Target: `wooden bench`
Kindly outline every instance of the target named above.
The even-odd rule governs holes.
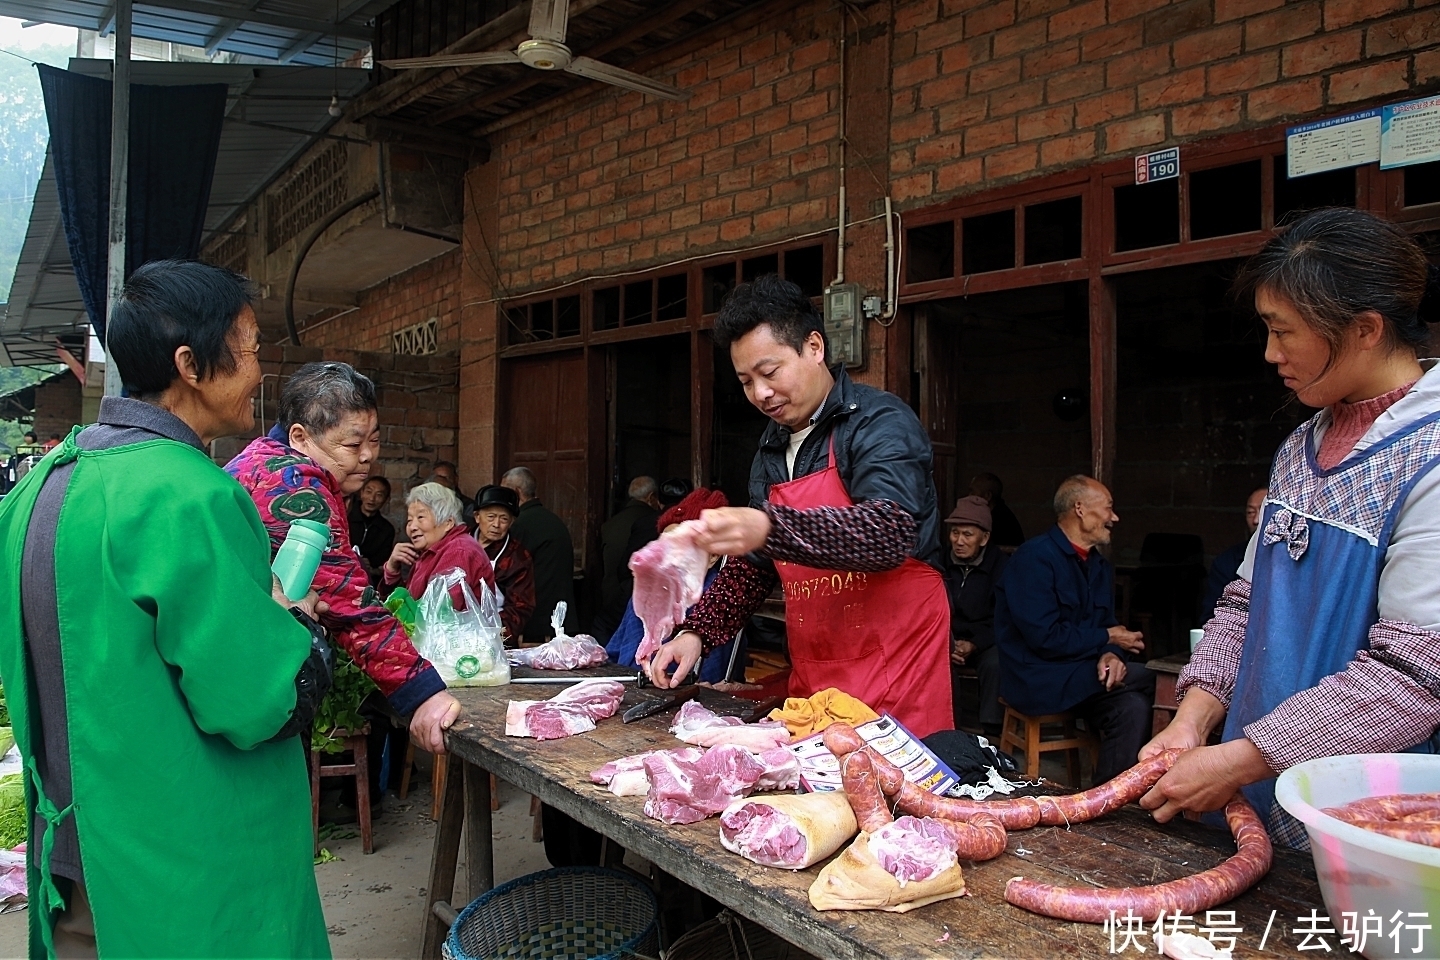
[[[312,824],[315,840],[315,855],[320,851],[319,826],[320,784],[323,777],[353,776],[356,784],[356,810],[361,834],[363,853],[373,854],[373,841],[371,815],[367,740],[371,729],[368,724],[357,731],[338,729],[331,732],[331,738],[344,740],[344,750],[352,752],[352,762],[347,764],[327,764],[323,763],[324,752],[313,748],[310,752],[310,774],[312,797]]]
[[[1078,786],[1080,779],[1080,748],[1090,751],[1092,766],[1098,758],[1098,739],[1093,735],[1076,727],[1074,714],[1069,712],[1032,716],[1017,711],[1002,699],[1001,704],[1005,709],[1000,746],[1001,751],[1012,752],[1017,749],[1025,754],[1025,777],[1029,780],[1039,779],[1041,756],[1046,753],[1064,751],[1066,755],[1068,786]],[[1045,737],[1047,727],[1052,735]]]

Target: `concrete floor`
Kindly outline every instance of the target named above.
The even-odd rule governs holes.
[[[397,799],[393,792],[386,796],[382,814],[374,820],[374,854],[363,855],[359,837],[325,841],[323,845],[341,859],[318,865],[315,870],[335,960],[409,960],[418,956],[422,917],[435,825],[430,819],[431,797],[429,779],[416,783],[404,802]],[[529,797],[508,784],[500,784],[501,810],[494,815],[496,883],[548,868],[541,843],[532,842]],[[26,955],[27,913],[21,911],[0,917],[0,958],[20,958]],[[463,841],[454,904],[467,903]]]

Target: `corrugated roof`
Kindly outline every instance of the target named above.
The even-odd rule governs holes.
[[[332,65],[335,57],[335,36],[339,34],[339,55],[342,62],[370,46],[373,19],[394,0],[163,0],[163,4],[134,3],[132,33],[137,37],[198,46],[210,51],[221,50],[298,65]],[[113,28],[114,4],[105,0],[0,0],[0,15],[92,30],[107,34]]]
[[[139,84],[228,83],[231,95],[221,139],[205,227],[207,240],[295,159],[297,155],[334,122],[326,111],[335,88],[343,101],[359,92],[370,80],[366,70],[322,68],[133,61],[132,81]],[[87,322],[63,231],[52,164],[47,155],[5,313],[0,320],[0,366],[55,362],[54,339],[62,338],[78,357]],[[73,59],[69,69],[108,79],[113,65],[108,61]]]

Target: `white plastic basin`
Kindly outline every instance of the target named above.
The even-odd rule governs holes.
[[[1337,806],[1363,798],[1401,793],[1440,792],[1440,755],[1398,753],[1337,756],[1304,762],[1284,772],[1278,779],[1275,797],[1284,809],[1306,825],[1322,895],[1337,936],[1342,930],[1342,915],[1349,911],[1363,918],[1370,911],[1384,919],[1385,933],[1391,932],[1390,920],[1397,911],[1428,913],[1428,918],[1401,921],[1433,926],[1424,933],[1424,951],[1414,954],[1415,932],[1402,934],[1398,953],[1390,937],[1368,938],[1362,954],[1369,959],[1440,955],[1440,850],[1364,830],[1322,813],[1321,808]]]

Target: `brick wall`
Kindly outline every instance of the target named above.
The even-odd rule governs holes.
[[[1030,176],[1178,142],[1334,112],[1436,86],[1440,78],[1440,16],[1431,0],[1086,0],[925,0],[896,5],[894,25],[891,178],[895,199],[912,206]]]
[[[457,249],[434,258],[363,291],[357,297],[357,310],[318,317],[300,328],[301,340],[305,346],[322,348],[341,347],[348,349],[386,353],[392,350],[391,337],[393,332],[434,317],[439,319],[437,337],[441,351],[455,349],[459,341],[459,297],[461,250]]]
[[[434,461],[456,459],[458,415],[457,360],[454,354],[417,357],[329,348],[264,345],[259,356],[263,373],[260,399],[264,407],[257,427],[267,430],[275,424],[278,395],[286,379],[303,364],[318,361],[348,362],[375,382],[378,390],[378,413],[381,442],[379,461],[371,470],[390,479],[393,497],[384,512],[401,529],[405,515],[404,497],[411,488],[427,479]],[[227,438],[217,442],[212,453],[222,465],[242,449],[250,438]]]
[[[48,382],[35,389],[35,414],[32,428],[42,444],[54,434],[65,437],[75,425],[82,422],[82,389],[78,380],[68,374],[62,378]]]

